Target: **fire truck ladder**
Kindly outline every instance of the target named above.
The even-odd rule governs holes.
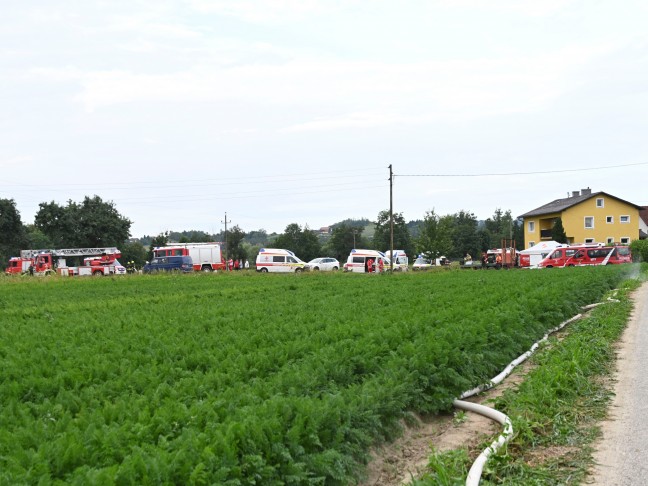
[[[68,256],[90,256],[106,254],[112,254],[119,253],[118,249],[114,247],[108,247],[104,248],[81,248],[75,249],[37,250],[21,250],[21,258],[34,258],[44,252],[51,252],[53,256],[61,257]]]

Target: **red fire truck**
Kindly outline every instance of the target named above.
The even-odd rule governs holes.
[[[116,260],[122,255],[116,247],[105,248],[52,249],[30,250],[22,250],[20,257],[11,258],[6,272],[11,274],[32,273],[36,275],[48,275],[57,273],[63,276],[92,275],[120,275],[126,273],[126,269]],[[67,259],[72,258],[78,261],[84,259],[77,265],[68,266]]]
[[[221,251],[221,244],[212,242],[210,243],[184,243],[170,244],[166,246],[153,248],[153,258],[169,256],[191,256],[193,263],[194,271],[203,271],[208,272],[227,269]]]
[[[7,274],[11,274],[15,275],[24,274],[29,272],[29,268],[33,263],[33,259],[29,258],[15,257],[11,257],[9,260],[8,265],[4,272]]]

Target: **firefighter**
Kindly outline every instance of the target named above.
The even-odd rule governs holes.
[[[34,275],[34,268],[33,264],[30,264],[29,269],[28,267],[29,275],[32,276]]]

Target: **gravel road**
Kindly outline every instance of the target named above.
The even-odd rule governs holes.
[[[609,419],[602,424],[603,438],[598,444],[594,459],[598,464],[591,477],[591,484],[610,486],[620,485],[627,486],[648,484],[648,281],[640,287],[634,296],[635,310],[619,344],[616,381],[614,389],[615,396],[611,406]]]

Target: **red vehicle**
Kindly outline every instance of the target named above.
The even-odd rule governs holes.
[[[28,273],[30,265],[33,265],[33,259],[29,258],[16,257],[12,257],[9,261],[7,267],[5,271],[6,274],[12,274],[19,275],[24,273]]]
[[[155,258],[169,256],[192,256],[194,271],[203,271],[207,272],[227,269],[222,255],[220,243],[179,243],[162,247],[157,247],[153,249],[153,254]]]
[[[556,248],[545,258],[538,264],[538,268],[548,268],[576,266],[613,264],[628,263],[632,261],[631,253],[628,246],[578,245],[574,245]]]
[[[581,248],[571,257],[566,261],[566,266],[575,266],[598,265],[629,263],[632,261],[630,249],[626,246],[606,246],[598,248]]]
[[[16,257],[10,259],[7,273],[17,274],[29,272],[38,275],[49,275],[55,273],[65,276],[88,275],[104,275],[125,273],[125,269],[121,266],[117,260],[121,255],[117,248],[80,248],[78,249],[66,249],[22,250],[20,258]],[[77,261],[85,257],[95,257],[93,258],[86,258],[78,266],[68,266],[67,259],[71,258]]]

